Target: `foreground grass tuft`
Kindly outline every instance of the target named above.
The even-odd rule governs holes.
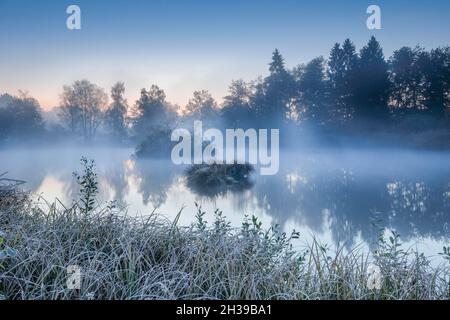
[[[292,241],[300,235],[294,232],[288,235],[273,227],[265,230],[255,217],[245,218],[241,228],[232,228],[220,211],[216,211],[214,221],[209,225],[204,219],[204,213],[199,205],[195,223],[187,227],[177,226],[177,220],[169,221],[155,214],[144,217],[130,217],[112,203],[101,208],[93,202],[97,188],[93,167],[84,159],[85,173],[76,176],[81,188],[80,201],[68,208],[56,203],[51,204],[44,210],[25,194],[16,191],[0,196],[0,297],[7,299],[450,299],[450,277],[449,251],[445,248],[441,267],[432,267],[426,257],[414,251],[402,251],[397,234],[387,239],[381,238],[376,251],[369,255],[357,250],[349,251],[337,250],[333,253],[316,241],[303,251],[293,251]],[[81,267],[82,281],[80,290],[68,290],[67,285],[67,268],[70,264]],[[375,287],[371,286],[374,275],[372,266],[377,268]]]

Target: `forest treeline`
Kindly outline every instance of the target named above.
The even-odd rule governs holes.
[[[16,96],[6,94],[0,95],[0,141],[13,143],[45,137],[55,140],[75,139],[86,143],[107,138],[117,144],[142,143],[153,149],[159,143],[164,144],[173,128],[188,125],[195,119],[203,120],[205,127],[232,128],[274,128],[285,126],[292,128],[307,128],[336,135],[340,133],[355,136],[374,132],[393,132],[404,135],[430,131],[441,131],[446,133],[428,138],[449,140],[450,121],[450,47],[441,47],[429,50],[419,47],[403,47],[395,51],[390,58],[386,59],[381,46],[374,36],[359,52],[350,39],[334,45],[328,58],[319,57],[291,69],[287,68],[280,52],[276,49],[269,64],[269,74],[252,81],[235,80],[230,84],[228,93],[220,105],[207,90],[195,91],[186,106],[178,106],[168,102],[164,90],[156,85],[141,90],[140,97],[135,103],[130,105],[125,98],[125,85],[121,82],[116,83],[107,95],[105,90],[87,80],[81,80],[63,87],[57,112],[57,122],[44,121],[43,113],[37,100],[23,92]]]

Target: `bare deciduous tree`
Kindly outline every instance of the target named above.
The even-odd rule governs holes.
[[[91,141],[95,138],[96,131],[102,120],[105,107],[106,107],[108,98],[107,95],[103,89],[92,83],[87,80],[79,80],[68,86],[64,86],[63,92],[61,96],[61,105],[59,115],[62,121],[65,122],[73,134],[81,134],[85,141]]]

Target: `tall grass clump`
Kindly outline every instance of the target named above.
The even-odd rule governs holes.
[[[80,186],[80,199],[68,208],[57,202],[44,206],[35,202],[27,195],[16,190],[0,197],[0,296],[4,299],[448,299],[450,295],[450,249],[446,248],[442,254],[442,265],[432,267],[426,257],[414,251],[404,251],[396,234],[387,239],[381,236],[375,251],[371,255],[358,250],[331,250],[315,240],[307,249],[295,250],[292,243],[300,236],[297,232],[286,234],[275,226],[265,229],[256,217],[245,217],[241,228],[232,228],[222,212],[216,209],[214,221],[205,221],[205,213],[198,204],[195,222],[188,226],[179,226],[177,222],[181,211],[173,222],[153,213],[147,216],[133,217],[112,202],[100,207],[95,199],[97,187],[94,164],[83,159],[84,173],[75,176]],[[67,289],[67,266],[78,265],[81,270],[81,288],[77,290]],[[378,268],[377,288],[371,287],[371,266]]]

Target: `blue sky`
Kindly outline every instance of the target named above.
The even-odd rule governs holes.
[[[164,88],[169,100],[181,104],[186,103],[195,89],[208,89],[218,101],[224,96],[231,79],[251,80],[267,73],[267,66],[274,48],[278,48],[285,57],[287,65],[291,67],[320,55],[327,57],[330,49],[335,42],[341,42],[348,37],[354,41],[359,50],[373,34],[382,44],[386,57],[403,45],[413,46],[419,44],[427,48],[449,45],[450,27],[450,1],[410,1],[318,0],[312,1],[290,0],[208,0],[81,0],[0,0],[0,92],[17,93],[18,89],[27,90],[46,108],[56,105],[63,85],[84,77],[107,89],[116,81],[125,81],[129,102],[133,104],[141,89],[155,83]],[[71,4],[80,5],[82,15],[82,29],[69,31],[66,27],[66,7]],[[368,30],[366,26],[366,10],[369,4],[380,5],[382,15],[382,30]]]

